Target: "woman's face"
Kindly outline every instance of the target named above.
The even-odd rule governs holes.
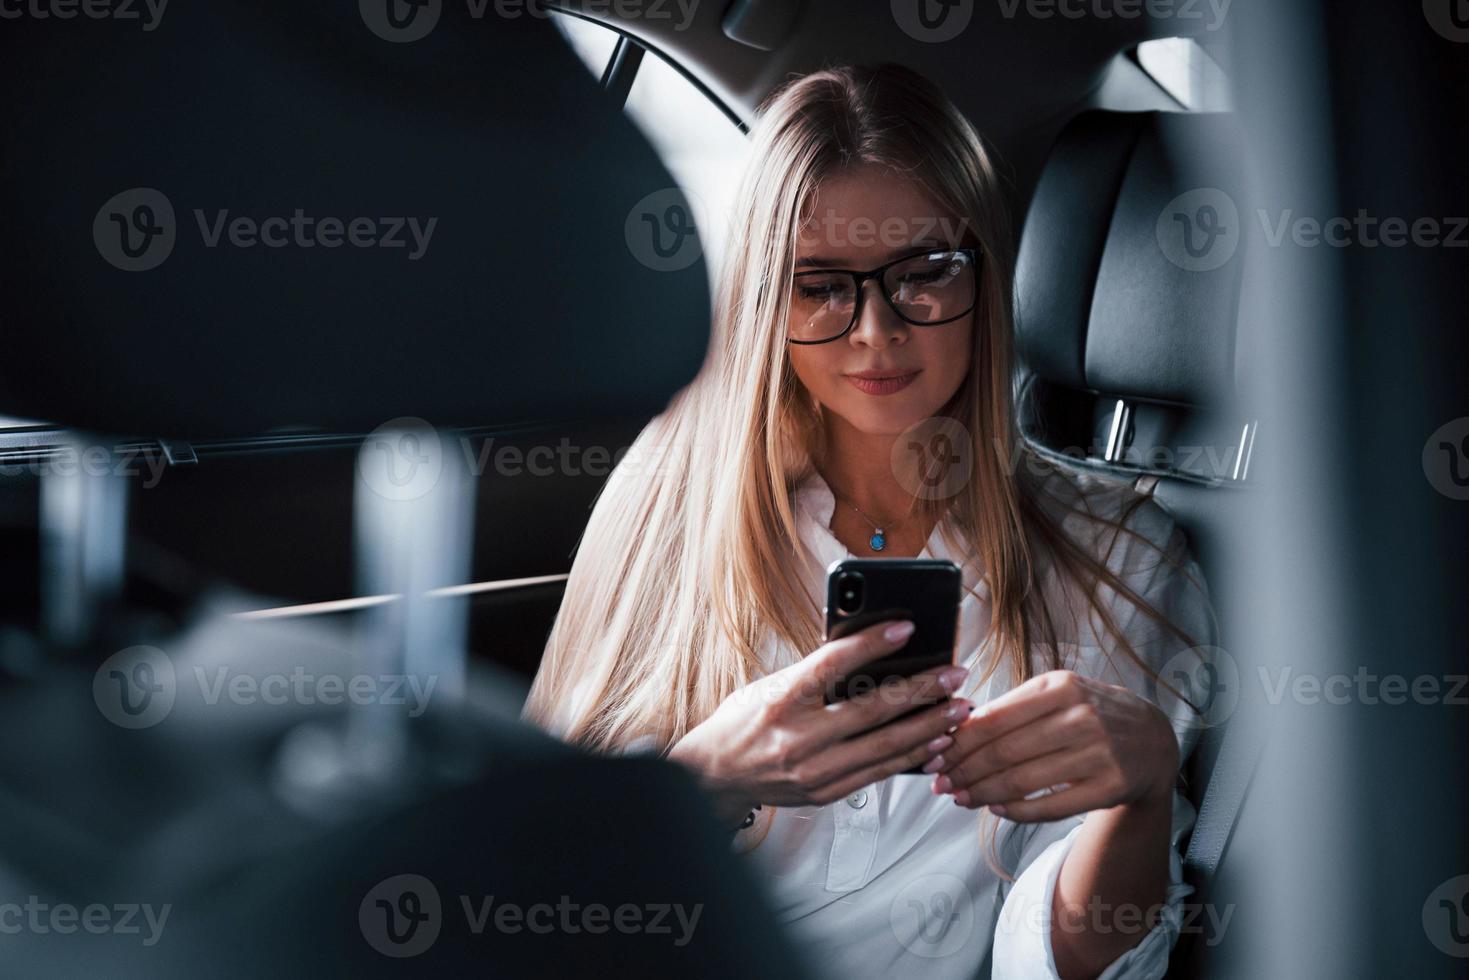
[[[974,311],[941,325],[921,326],[908,323],[884,300],[878,279],[864,281],[857,320],[848,333],[833,341],[816,344],[786,344],[793,371],[822,407],[864,434],[896,435],[939,412],[960,387],[970,368]],[[889,170],[868,166],[825,180],[819,187],[796,243],[796,274],[832,268],[864,272],[930,248],[952,248],[965,236],[961,220],[936,204],[918,185]],[[839,279],[802,276],[794,280],[789,331],[802,331]],[[908,276],[921,290],[925,275]],[[977,269],[964,273],[977,278]]]

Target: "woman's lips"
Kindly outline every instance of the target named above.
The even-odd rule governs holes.
[[[921,371],[912,371],[900,374],[882,374],[871,372],[843,375],[849,382],[860,391],[872,395],[885,395],[892,394],[908,386]]]

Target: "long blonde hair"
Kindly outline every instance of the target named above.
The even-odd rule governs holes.
[[[803,655],[822,643],[819,600],[801,580],[808,555],[797,531],[791,495],[823,451],[820,410],[789,366],[785,329],[796,238],[815,189],[826,177],[863,164],[888,167],[918,182],[933,200],[958,216],[982,252],[971,371],[942,413],[963,425],[973,442],[971,477],[947,505],[952,530],[983,570],[992,602],[991,671],[1004,665],[1015,683],[1061,664],[1054,626],[1038,585],[1042,561],[1072,578],[1123,654],[1139,660],[1099,598],[1104,583],[1169,629],[1177,630],[1123,583],[1095,553],[1064,534],[1037,481],[1029,478],[1012,406],[1011,231],[999,177],[974,129],[934,86],[908,68],[888,66],[831,68],[800,77],[777,92],[762,109],[717,301],[710,353],[698,377],[642,432],[604,487],[578,549],[568,586],[525,710],[525,717],[575,743],[615,751],[640,738],[664,751],[713,712],[728,695],[765,673],[759,654],[769,634]],[[945,502],[915,498],[914,509],[934,518]]]

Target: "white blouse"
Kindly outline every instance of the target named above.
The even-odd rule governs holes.
[[[864,788],[829,806],[763,808],[754,826],[738,834],[734,843],[764,878],[778,914],[809,953],[813,970],[835,978],[923,976],[926,980],[1057,977],[1049,929],[1055,882],[1084,817],[1041,824],[1020,824],[955,805],[950,796],[931,793],[932,776],[898,775]],[[1069,516],[1063,526],[1098,549],[1112,571],[1200,645],[1214,644],[1212,619],[1200,574],[1172,517],[1149,499],[1130,516],[1126,525],[1179,561],[1188,575],[1127,534],[1112,537],[1084,519]],[[1002,666],[984,683],[990,615],[989,593],[974,564],[955,548],[946,522],[940,522],[921,556],[951,560],[961,568],[967,589],[961,609],[957,661],[971,670],[961,695],[981,705],[1010,689],[1009,670]],[[1194,808],[1175,792],[1170,879],[1162,921],[1104,972],[1103,978],[1162,977],[1178,933],[1183,899],[1193,890],[1182,882],[1178,845],[1194,823]],[[1133,663],[1115,664],[1103,652],[1100,627],[1056,616],[1064,667],[1157,701],[1155,683]],[[815,557],[806,573],[819,606],[825,593],[825,567],[851,555],[829,530],[836,501],[824,481],[815,473],[797,489],[794,500],[801,537]],[[1116,622],[1154,672],[1187,647],[1104,586]],[[1094,513],[1120,518],[1128,492],[1083,475],[1059,486],[1089,488]],[[1196,741],[1184,705],[1169,698],[1183,759]],[[801,656],[771,640],[762,654],[770,671],[788,666]],[[1054,603],[1071,603],[1052,574],[1042,578]],[[995,824],[994,852],[1014,880],[999,876],[988,861]],[[1120,927],[1140,928],[1141,915],[1114,917]],[[1175,671],[1170,684],[1190,683],[1190,677]],[[1182,690],[1197,705],[1200,691]]]

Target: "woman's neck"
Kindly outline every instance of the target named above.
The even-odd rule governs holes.
[[[828,414],[826,428],[826,450],[823,458],[816,463],[819,472],[838,499],[876,518],[891,521],[899,520],[909,513],[913,504],[913,495],[899,480],[892,461],[893,448],[899,436],[859,432],[846,421]]]

